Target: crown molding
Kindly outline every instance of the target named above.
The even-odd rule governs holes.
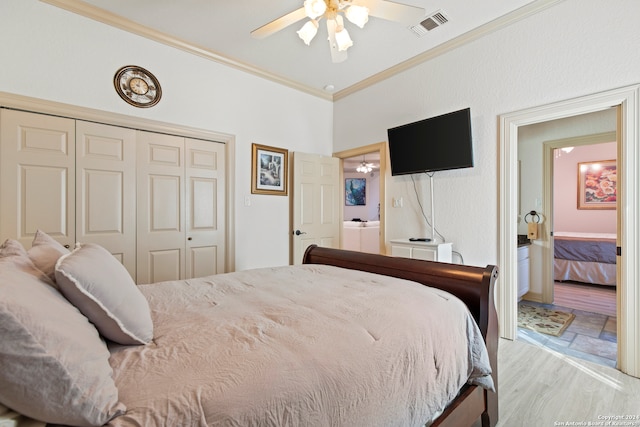
[[[317,97],[331,101],[339,100],[443,54],[553,6],[564,0],[537,0],[492,21],[385,70],[332,94],[270,72],[261,69],[210,50],[203,47],[139,24],[127,19],[89,4],[81,0],[39,0],[42,2],[149,39],[213,61],[272,81]]]
[[[336,101],[396,75],[413,67],[421,64],[500,29],[504,28],[512,24],[553,6],[564,0],[537,0],[498,18],[446,42],[383,71],[376,74],[353,85],[337,92],[333,96],[333,101]]]

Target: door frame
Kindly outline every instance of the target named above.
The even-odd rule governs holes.
[[[638,207],[640,203],[640,125],[638,116],[640,108],[640,85],[636,84],[595,94],[501,115],[499,119],[499,238],[498,256],[501,273],[497,290],[498,315],[501,337],[513,340],[517,335],[517,230],[518,200],[517,175],[518,127],[604,110],[612,107],[618,107],[618,148],[619,192],[618,212],[619,245],[623,249],[619,258],[619,276],[617,293],[618,313],[618,370],[640,378],[640,266],[640,213]]]
[[[340,159],[340,181],[344,183],[344,159],[363,155],[374,152],[379,152],[380,156],[379,181],[380,219],[380,254],[386,254],[386,242],[385,223],[386,219],[385,210],[385,195],[387,167],[387,144],[385,141],[338,152],[334,152],[332,156]],[[341,224],[344,220],[344,209],[340,209],[339,219]],[[342,247],[343,231],[343,227],[340,227],[340,241]],[[342,185],[342,192],[344,193],[344,187]],[[342,195],[342,200],[344,200],[344,194]]]

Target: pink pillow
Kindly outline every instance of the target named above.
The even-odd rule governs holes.
[[[126,408],[118,400],[118,392],[112,377],[113,373],[108,361],[109,353],[105,344],[92,324],[49,283],[49,279],[34,266],[19,242],[8,241],[0,247],[0,342],[0,403],[26,416],[51,423],[70,425],[102,425],[124,412]]]
[[[29,257],[36,267],[48,276],[51,281],[55,283],[55,266],[57,261],[61,256],[69,253],[70,251],[61,244],[44,232],[40,230],[37,230],[32,243],[32,247],[27,252]]]
[[[91,243],[82,245],[69,254],[63,256],[58,260],[55,270],[56,281],[63,295],[83,313],[96,327],[101,334],[112,341],[122,344],[147,344],[153,339],[153,326],[148,302],[136,285],[126,269],[114,256],[101,246]]]

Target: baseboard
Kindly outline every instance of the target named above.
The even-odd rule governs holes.
[[[541,293],[531,292],[527,292],[522,298],[522,300],[524,300],[541,303],[543,302],[542,294]]]

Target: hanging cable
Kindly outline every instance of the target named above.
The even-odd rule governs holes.
[[[429,227],[433,227],[430,221],[426,215],[424,211],[424,208],[420,200],[419,194],[416,185],[415,179],[413,174],[410,174],[413,183],[414,193],[415,191],[417,201],[420,207],[420,210],[422,215],[426,222]],[[444,243],[446,240],[442,234],[436,229],[435,230],[436,234],[441,237]],[[425,174],[431,178],[433,177],[434,173],[428,174],[430,173],[425,172]],[[432,236],[433,239],[436,236]]]

